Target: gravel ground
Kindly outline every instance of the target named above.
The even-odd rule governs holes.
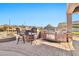
[[[72,55],[71,51],[67,51],[57,48],[45,45],[32,45],[32,44],[28,42],[27,41],[24,45],[22,41],[19,42],[19,44],[16,44],[16,41],[12,41],[8,42],[0,43],[0,55],[3,56],[72,56]]]

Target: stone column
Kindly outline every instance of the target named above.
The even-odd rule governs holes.
[[[69,37],[71,36],[72,38],[72,32],[71,34],[72,30],[72,14],[67,14],[67,42],[73,40]]]
[[[67,32],[70,33],[72,32],[72,14],[67,14]]]

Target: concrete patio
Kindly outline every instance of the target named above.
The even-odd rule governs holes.
[[[32,45],[30,42],[26,42],[25,45],[21,40],[18,45],[17,43],[16,45],[16,41],[12,41],[8,42],[0,43],[0,55],[3,56],[73,56],[74,55],[74,50],[69,50],[71,51],[63,49],[59,48],[58,48],[57,44],[58,45],[57,43],[52,43],[53,45],[52,46],[48,45],[47,44],[44,40],[43,44],[39,43],[41,44],[35,44],[33,41]],[[79,55],[79,54],[76,54],[75,52],[75,55]],[[62,46],[63,48],[63,45],[59,45]],[[77,51],[77,53],[78,53],[78,52]]]

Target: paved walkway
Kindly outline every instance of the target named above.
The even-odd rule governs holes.
[[[9,55],[7,56],[72,56],[72,52],[71,51],[67,51],[62,49],[51,46],[46,45],[44,44],[38,45],[34,45],[28,42],[27,41],[24,45],[20,40],[20,42],[17,46],[16,41],[12,41],[8,42],[0,43],[0,55],[3,56],[1,55],[5,56]]]

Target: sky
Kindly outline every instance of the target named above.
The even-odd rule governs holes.
[[[56,26],[61,22],[66,22],[67,18],[66,20],[66,14],[67,8],[66,3],[0,3],[0,22],[1,26],[3,24],[9,24],[9,20],[10,20],[10,24],[13,25],[20,25],[24,24],[22,25],[36,26],[46,26],[47,24],[51,24],[52,26]],[[73,19],[77,20],[79,16],[79,15],[75,16],[77,14],[73,15]]]

